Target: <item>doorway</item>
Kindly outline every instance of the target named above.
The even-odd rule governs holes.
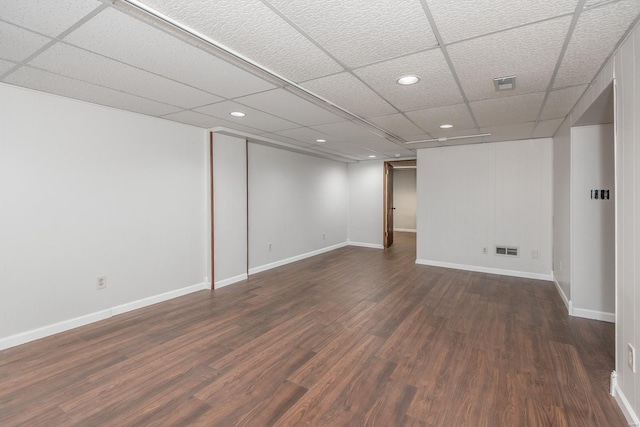
[[[411,160],[391,161],[384,163],[384,174],[383,197],[384,204],[383,233],[383,244],[384,248],[388,248],[394,243],[394,231],[416,233],[416,227],[417,197],[416,190],[416,175],[417,161],[414,159]]]

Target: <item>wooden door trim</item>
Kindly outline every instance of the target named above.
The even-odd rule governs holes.
[[[210,132],[209,145],[209,158],[210,180],[210,214],[211,240],[211,279],[211,287],[212,291],[215,287],[214,274],[214,262],[215,240],[215,230],[214,226],[215,222],[215,213],[214,206],[215,208],[214,197],[214,183],[213,140],[213,132]]]
[[[384,162],[383,169],[383,247],[387,248],[391,246],[393,242],[393,236],[389,236],[389,213],[393,214],[389,205],[393,203],[389,196],[389,176],[393,171],[393,164],[390,162]]]

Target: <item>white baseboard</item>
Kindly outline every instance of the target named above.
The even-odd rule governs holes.
[[[640,420],[637,415],[634,411],[629,402],[620,388],[617,381],[617,376],[614,370],[611,376],[611,380],[612,382],[611,386],[612,394],[623,413],[627,421],[630,426],[640,426]]]
[[[350,246],[378,249],[384,249],[384,246],[381,244],[377,244],[365,243],[349,241],[346,243]]]
[[[0,350],[10,348],[82,326],[102,320],[107,319],[113,316],[144,307],[208,288],[205,282],[191,286],[135,301],[92,313],[52,324],[28,331],[3,338],[0,338]]]
[[[615,323],[615,313],[603,312],[594,310],[584,309],[573,306],[570,314],[573,316],[578,317],[609,322],[611,323]]]
[[[417,259],[415,263],[420,265],[424,265],[454,269],[477,272],[508,276],[515,277],[532,279],[550,281],[552,280],[552,274],[543,274],[501,269],[492,268],[452,263],[420,259]]]
[[[553,283],[555,284],[556,288],[562,299],[567,309],[568,314],[572,316],[573,312],[572,301],[569,300],[558,282],[553,274]]]
[[[338,249],[347,246],[346,242],[327,247],[292,257],[271,263],[249,269],[249,275],[251,275],[268,270],[301,260],[318,255]]]
[[[244,280],[247,280],[248,276],[247,274],[241,274],[241,275],[218,281],[214,283],[214,289],[218,289]]]
[[[393,231],[404,232],[408,232],[415,233],[418,231],[415,229],[410,229],[398,228],[394,228]]]
[[[154,296],[145,298],[135,301],[116,306],[111,309],[111,315],[113,316],[121,314],[158,303],[162,302],[182,296],[205,289],[209,290],[209,286],[206,282],[195,285],[179,289]]]

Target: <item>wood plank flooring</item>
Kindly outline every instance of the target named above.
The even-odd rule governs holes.
[[[256,275],[244,282],[212,292],[203,291],[0,352],[0,426],[282,426],[305,425],[330,426],[625,426],[625,419],[608,392],[609,375],[614,366],[614,325],[569,317],[552,283],[415,265],[415,235],[397,232],[395,245],[387,251],[348,247]]]

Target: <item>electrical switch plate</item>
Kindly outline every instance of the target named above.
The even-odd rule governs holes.
[[[635,356],[635,348],[629,342],[628,347],[628,364],[633,373],[637,372],[636,371]]]

